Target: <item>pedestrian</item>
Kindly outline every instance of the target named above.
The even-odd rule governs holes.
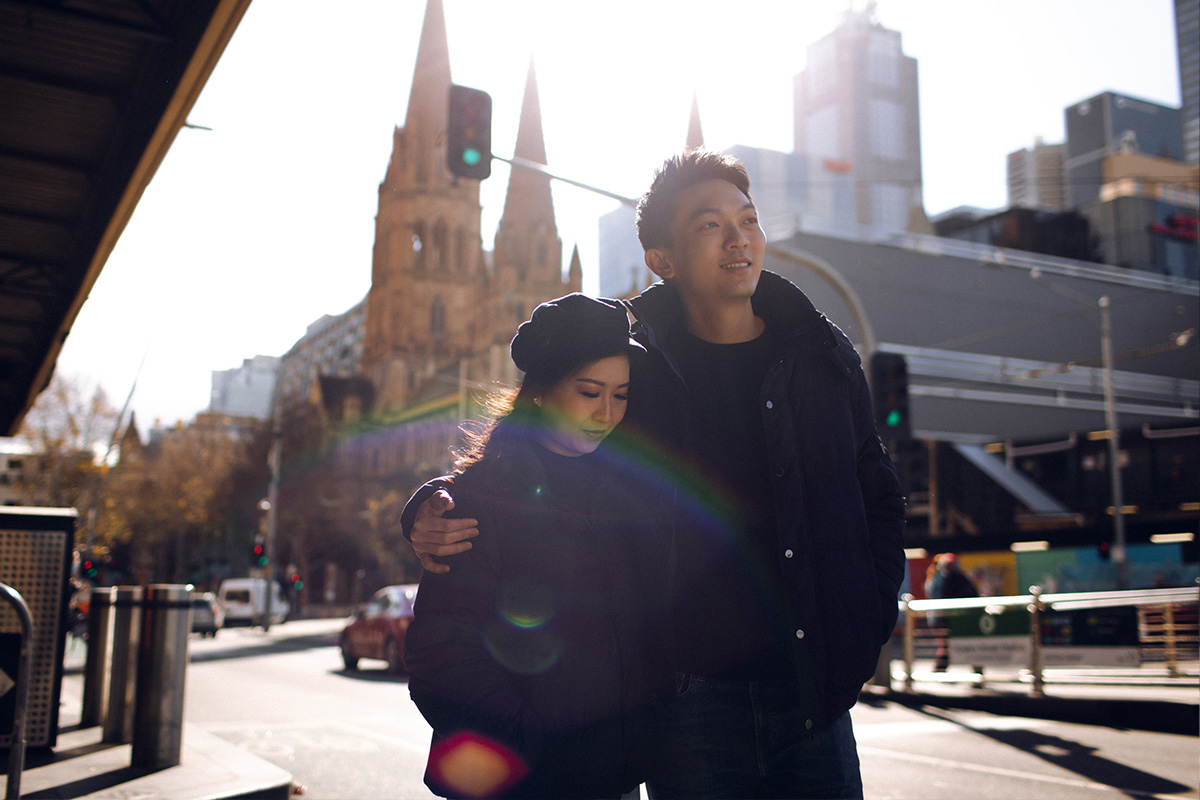
[[[848,339],[788,280],[763,270],[766,242],[744,168],[733,157],[694,149],[664,162],[639,204],[637,226],[647,265],[661,280],[630,302],[635,336],[649,350],[645,369],[636,374],[638,396],[624,425],[650,456],[672,505],[669,587],[672,602],[673,663],[680,691],[667,705],[661,765],[647,783],[654,798],[862,797],[861,775],[849,711],[876,668],[881,648],[894,629],[904,562],[901,540],[905,507],[896,473],[878,436],[861,360]],[[445,569],[437,557],[467,550],[492,535],[486,524],[438,519],[455,498],[425,489],[412,498],[404,526],[425,569]]]
[[[931,599],[946,599],[978,597],[978,592],[973,582],[962,570],[957,555],[953,553],[945,553],[937,556],[932,563],[928,572],[925,587],[927,597]],[[948,631],[945,627],[945,614],[938,612],[930,612],[927,621],[931,626],[936,628],[938,645],[935,657],[935,671],[947,671],[950,662],[949,641]],[[973,667],[978,674],[982,674],[982,666]]]
[[[449,572],[423,574],[405,644],[411,696],[434,730],[425,781],[432,790],[447,797],[617,798],[646,780],[661,700],[673,684],[655,607],[665,608],[666,524],[646,514],[648,503],[613,447],[595,452],[625,416],[630,388],[630,359],[646,352],[630,338],[627,314],[621,304],[574,294],[540,305],[512,340],[511,356],[524,375],[519,390],[492,397],[492,424],[472,434],[450,481],[456,505],[453,515],[471,515],[488,533],[469,554],[448,557]]]

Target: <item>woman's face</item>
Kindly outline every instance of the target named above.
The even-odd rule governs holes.
[[[625,354],[607,357],[587,364],[557,384],[542,396],[540,404],[548,425],[540,443],[549,450],[560,455],[575,457],[593,452],[623,418],[627,404],[627,395],[630,378],[629,357]]]

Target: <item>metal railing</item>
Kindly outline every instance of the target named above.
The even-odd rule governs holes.
[[[18,671],[13,689],[15,693],[13,726],[6,785],[6,800],[13,800],[20,797],[21,774],[23,770],[26,745],[27,708],[33,653],[33,622],[29,608],[21,594],[14,588],[0,581],[0,596],[11,605],[18,618],[21,629],[21,641],[18,659]]]
[[[1046,672],[1043,656],[1043,621],[1048,613],[1119,607],[1137,608],[1139,663],[1162,663],[1169,677],[1181,678],[1180,661],[1197,661],[1200,642],[1197,619],[1200,614],[1200,590],[1191,587],[1163,589],[1074,593],[1043,593],[1039,587],[1031,587],[1030,594],[1022,595],[934,600],[913,599],[909,594],[900,601],[903,623],[904,690],[912,692],[914,681],[914,663],[919,657],[930,658],[935,647],[944,647],[949,630],[941,623],[945,617],[981,609],[987,614],[999,614],[1008,609],[1026,609],[1029,613],[1029,659],[1026,665],[1033,695],[1044,695]],[[967,680],[982,686],[984,677],[980,666]]]

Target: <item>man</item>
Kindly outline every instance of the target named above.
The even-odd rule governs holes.
[[[792,283],[762,269],[766,244],[743,167],[731,157],[698,149],[666,161],[638,206],[638,231],[648,267],[663,280],[630,302],[636,337],[651,353],[646,369],[634,376],[625,435],[655,457],[653,470],[676,508],[671,533],[674,662],[682,691],[668,703],[662,768],[648,786],[652,797],[862,797],[861,779],[849,712],[895,624],[904,560],[901,544],[905,505],[895,471],[877,434],[861,362],[849,341]],[[472,520],[439,519],[452,500],[444,491],[418,511],[411,539],[426,569],[440,569],[433,556],[462,552],[478,532]]]

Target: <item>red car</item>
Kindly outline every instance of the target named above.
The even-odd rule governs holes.
[[[402,674],[404,670],[403,654],[405,633],[413,618],[413,604],[418,588],[417,584],[388,586],[378,591],[369,602],[360,607],[348,622],[340,637],[339,643],[345,668],[349,671],[357,670],[359,659],[374,659],[386,661],[391,674]]]

